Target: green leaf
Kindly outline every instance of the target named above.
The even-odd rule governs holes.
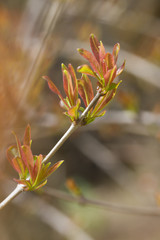
[[[65,160],[60,160],[62,161],[59,161],[56,163],[51,167],[47,170],[46,177],[48,177],[59,168],[64,161]]]
[[[98,106],[97,108],[97,104],[95,107],[96,111],[94,113],[95,115],[101,111],[114,97],[117,89],[120,84],[122,81],[120,81],[120,82],[116,84],[116,85],[113,89],[106,93],[109,93],[109,95],[107,94],[101,98],[103,99],[98,103],[97,102]]]
[[[74,97],[73,86],[71,77],[70,73],[66,70],[63,70],[63,84],[64,90],[66,94],[66,96],[67,96],[69,100],[71,105],[75,104],[74,103]]]
[[[72,77],[74,84],[74,100],[76,103],[76,101],[78,97],[78,84],[77,79],[73,66],[70,64],[68,64],[68,68],[69,72]]]
[[[101,117],[105,115],[106,111],[107,110],[105,110],[100,113],[101,114],[96,115],[96,117]]]
[[[79,109],[82,113],[85,109],[84,107],[80,107]]]
[[[83,120],[85,120],[85,125],[86,125],[94,121],[95,119],[95,117],[89,117]]]
[[[36,185],[38,180],[42,165],[43,156],[42,155],[38,155],[40,156],[37,156],[34,166],[32,173],[33,173],[33,178],[32,181],[33,179],[33,184]]]
[[[95,73],[93,71],[88,65],[84,64],[85,65],[82,65],[77,68],[77,72],[84,73],[82,74],[87,74],[91,76],[96,77]]]
[[[117,85],[116,83],[111,83],[107,89],[107,91],[109,91],[114,89],[118,86]]]
[[[117,69],[116,64],[113,68],[107,71],[104,77],[105,81],[105,86],[102,87],[106,88],[107,87],[108,88],[109,87],[116,76],[116,71]]]
[[[51,164],[51,162],[49,162],[46,164],[42,163],[41,170],[39,174],[39,176],[37,182],[41,182],[44,178],[45,180],[46,174],[48,169]]]
[[[32,189],[30,190],[37,190],[41,188],[45,185],[46,185],[47,181],[47,179],[39,185],[35,187]]]

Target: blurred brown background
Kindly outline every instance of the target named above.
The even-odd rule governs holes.
[[[88,126],[82,128],[74,134],[56,154],[53,161],[64,159],[66,163],[49,178],[48,186],[66,191],[65,182],[68,177],[73,177],[79,185],[84,195],[91,199],[96,199],[134,206],[157,206],[157,197],[160,191],[160,52],[160,0],[109,0],[105,1],[101,0],[56,0],[0,0],[0,7],[0,134],[0,201],[12,191],[16,185],[12,180],[16,175],[6,159],[5,153],[8,146],[15,141],[11,133],[12,129],[22,138],[26,124],[31,123],[33,144],[32,149],[34,154],[47,154],[69,125],[69,120],[63,115],[58,103],[57,97],[51,93],[41,76],[48,75],[61,90],[62,88],[61,63],[72,63],[75,68],[84,62],[75,49],[82,47],[89,49],[89,36],[92,32],[104,43],[106,50],[111,51],[114,44],[119,41],[121,48],[119,56],[119,65],[126,58],[126,69],[121,77],[123,81],[116,97],[109,106],[106,115]],[[160,239],[159,226],[159,218],[134,216],[122,214],[75,204],[33,193],[25,193],[18,197],[0,213],[0,240],[33,240],[37,239],[72,240],[105,240]]]

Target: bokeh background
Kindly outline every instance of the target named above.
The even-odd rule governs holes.
[[[7,147],[15,141],[11,133],[12,129],[22,138],[26,124],[31,123],[33,144],[32,149],[34,154],[47,154],[69,126],[69,120],[62,114],[57,97],[51,93],[41,76],[48,75],[61,90],[62,87],[61,63],[72,63],[74,68],[85,62],[77,53],[76,48],[84,47],[89,50],[89,36],[92,32],[103,42],[107,50],[111,52],[115,43],[119,42],[121,46],[118,63],[119,65],[126,58],[126,67],[124,73],[120,76],[123,80],[116,97],[108,107],[107,113],[104,117],[77,131],[54,156],[53,163],[61,159],[65,160],[63,166],[49,178],[48,187],[68,192],[65,183],[68,178],[74,178],[84,195],[89,198],[101,200],[119,204],[142,207],[156,207],[159,203],[160,181],[160,45],[160,0],[65,0],[0,0],[0,7],[0,201],[12,191],[16,185],[12,179],[17,176],[8,162],[5,155]],[[160,239],[159,224],[159,218],[127,215],[70,203],[39,193],[24,193],[18,197],[0,213],[0,240],[26,240],[45,239],[52,240],[107,240]]]

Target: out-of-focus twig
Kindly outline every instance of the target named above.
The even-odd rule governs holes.
[[[121,213],[126,214],[152,217],[160,217],[160,211],[158,208],[144,207],[135,207],[124,205],[117,204],[109,202],[104,202],[97,200],[93,199],[89,199],[83,196],[84,197],[73,196],[62,191],[54,189],[47,187],[45,187],[44,194],[54,197],[55,197],[62,200],[67,201],[75,202],[82,205],[83,206],[91,206],[108,210],[109,211]]]
[[[33,80],[37,74],[38,68],[39,67],[42,60],[43,55],[46,48],[47,47],[48,39],[60,15],[65,7],[66,7],[67,1],[65,3],[61,1],[55,1],[51,3],[49,4],[51,4],[48,14],[48,16],[50,12],[52,12],[52,16],[50,16],[50,17],[46,19],[47,21],[43,35],[39,40],[37,43],[38,45],[38,49],[34,55],[33,60],[30,64],[29,68],[23,81],[25,91],[23,91],[23,93],[21,97],[21,104],[20,102],[19,107],[20,109],[22,105],[23,107],[23,103],[28,95],[30,90],[30,85],[33,84]],[[45,12],[45,5],[43,9]]]

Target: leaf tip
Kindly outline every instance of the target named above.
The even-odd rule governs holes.
[[[77,48],[77,51],[81,54],[83,54],[83,49],[81,48]]]
[[[50,79],[48,76],[42,76],[42,78],[48,82]]]

